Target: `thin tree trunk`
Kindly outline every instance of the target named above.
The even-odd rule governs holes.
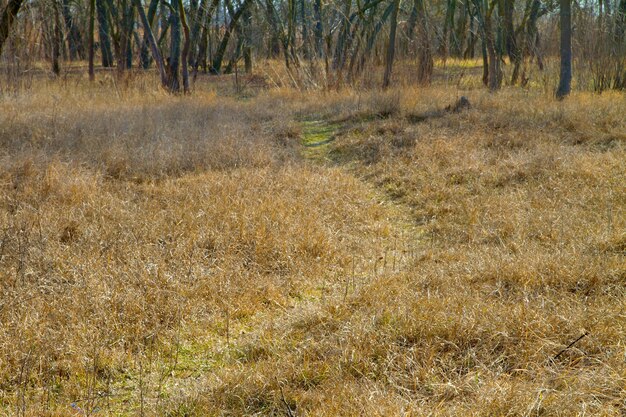
[[[166,88],[168,87],[167,78],[167,74],[164,62],[150,25],[140,0],[134,0],[135,5],[138,11],[144,30],[147,35],[148,40],[152,53],[153,58],[156,64],[159,71],[162,86]]]
[[[206,21],[203,26],[202,33],[199,46],[199,50],[195,58],[194,69],[194,80],[197,75],[198,69],[201,64],[206,72],[207,67],[206,63],[207,59],[207,49],[209,45],[209,41],[208,37],[212,20],[213,13],[217,10],[219,0],[213,0],[207,12]]]
[[[113,58],[111,45],[110,30],[107,14],[107,6],[104,0],[96,0],[96,7],[99,30],[99,40],[102,58],[102,66],[106,68],[113,66]]]
[[[536,57],[539,69],[543,71],[543,63],[539,48],[539,37],[537,25],[537,21],[539,17],[541,4],[539,0],[532,0],[531,9],[526,27],[527,46],[529,55],[531,56],[531,62],[533,57]]]
[[[215,74],[220,74],[222,64],[228,43],[231,37],[233,30],[235,29],[239,19],[243,13],[246,7],[248,7],[250,3],[250,0],[244,0],[243,4],[239,8],[233,15],[220,44],[217,51],[212,64],[211,72]]]
[[[414,0],[414,7],[417,12],[418,28],[418,69],[417,76],[419,84],[426,84],[430,83],[434,66],[430,41],[428,27],[428,20],[425,8],[424,0]]]
[[[144,69],[148,69],[151,63],[149,51],[150,46],[149,45],[148,36],[146,31],[144,31],[143,38],[141,45],[140,57],[141,67]],[[153,24],[159,2],[159,0],[151,0],[148,9],[147,19],[151,29]]]
[[[322,10],[322,5],[321,0],[314,0],[313,8],[314,12],[315,26],[314,33],[315,31],[315,46],[318,57],[322,57],[324,53],[323,36]]]
[[[57,0],[53,0],[53,5],[52,3],[54,18],[53,17],[52,44],[52,71],[54,75],[58,76],[60,73],[60,65],[59,61],[62,38],[60,24],[59,7]]]
[[[484,26],[489,69],[488,80],[488,86],[491,91],[495,91],[501,88],[501,61],[496,48],[496,41],[492,26],[491,16],[487,16],[485,19]]]
[[[170,19],[170,52],[168,60],[168,77],[169,75],[168,83],[172,92],[180,92],[180,84],[179,73],[181,49],[181,26],[180,17],[177,6],[171,8]]]
[[[389,87],[391,80],[392,71],[395,52],[395,45],[397,25],[399,6],[400,0],[394,0],[394,8],[392,13],[390,30],[389,43],[387,48],[386,59],[386,64],[383,83],[383,88],[385,89]]]
[[[443,36],[442,42],[440,48],[440,53],[445,61],[449,55],[450,45],[450,33],[452,30],[452,36],[454,39],[454,18],[456,7],[456,0],[447,0],[447,4],[446,13],[444,21]]]
[[[481,42],[481,51],[483,64],[482,69],[483,67],[482,81],[485,86],[489,86],[489,63],[487,50],[486,41],[484,37],[482,37]]]
[[[560,80],[556,95],[557,99],[562,99],[569,95],[571,90],[572,68],[572,51],[571,40],[572,36],[571,23],[571,0],[560,0],[560,76]]]
[[[519,74],[522,61],[522,52],[517,37],[517,33],[514,28],[513,15],[514,17],[514,0],[504,0],[504,20],[505,42],[506,49],[510,60],[514,67],[511,79],[511,84],[515,85],[519,77]]]
[[[190,44],[190,31],[189,26],[187,22],[185,10],[183,5],[182,0],[178,0],[178,6],[180,18],[182,24],[184,35],[184,41],[181,58],[182,62],[182,70],[183,86],[183,90],[185,94],[189,93],[189,84],[188,63],[188,59]]]
[[[95,81],[94,56],[94,42],[95,20],[95,12],[96,4],[95,0],[90,0],[89,15],[89,31],[88,46],[89,66],[88,68],[89,78],[91,82]]]
[[[305,0],[300,0],[301,24],[302,47],[303,51],[303,56],[306,60],[310,58],[309,49],[308,28],[307,15],[305,5]]]
[[[390,2],[383,12],[382,16],[377,21],[372,32],[368,38],[367,44],[360,61],[358,69],[360,73],[363,69],[366,61],[373,52],[376,39],[380,31],[387,20],[392,14],[395,8],[395,4]]]
[[[20,8],[22,4],[23,0],[9,0],[9,1],[0,17],[0,54],[1,54],[5,42],[8,37],[13,26],[17,15]]]
[[[203,24],[207,10],[206,0],[201,0],[197,11],[192,21],[190,41],[189,66],[190,64],[194,69],[196,65],[195,61],[198,57],[197,48],[202,33],[200,29]]]
[[[459,58],[463,58],[464,47],[467,35],[467,24],[469,13],[469,0],[462,0],[462,10],[459,17],[457,21],[457,26],[455,34],[456,40],[456,47],[454,53],[455,57]]]
[[[269,24],[271,28],[271,32],[269,40],[268,56],[271,58],[277,58],[280,54],[280,32],[279,28],[278,19],[272,0],[265,0],[265,7]]]
[[[69,53],[70,60],[82,59],[84,56],[84,51],[81,36],[79,29],[75,23],[74,18],[72,15],[69,0],[63,0],[63,14],[64,20],[68,35]]]
[[[249,74],[251,73],[253,68],[252,51],[252,41],[251,32],[252,18],[252,14],[249,8],[244,11],[243,20],[243,39],[244,37],[243,53],[245,72]]]
[[[468,4],[469,26],[469,36],[467,44],[467,48],[465,50],[463,54],[463,59],[473,59],[475,56],[475,49],[476,41],[477,37],[475,33],[475,12],[470,8],[470,4]]]
[[[495,3],[489,4],[488,0],[473,0],[480,27],[483,47],[483,82],[488,86],[491,91],[496,91],[501,87],[502,73],[500,65],[501,58],[498,53],[495,36],[492,25],[492,14]]]
[[[341,18],[342,20],[342,24],[340,32],[338,36],[333,62],[333,69],[339,69],[342,65],[344,61],[344,50],[346,39],[348,35],[350,28],[350,13],[352,4],[352,0],[344,0],[344,7]]]

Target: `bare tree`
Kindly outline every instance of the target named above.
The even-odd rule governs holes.
[[[395,43],[396,37],[397,25],[399,6],[400,0],[394,0],[391,21],[390,33],[389,38],[386,56],[386,64],[383,83],[383,88],[388,88],[390,84],[394,58],[395,52]]]
[[[562,99],[569,95],[571,90],[572,68],[572,48],[571,44],[572,40],[571,17],[571,0],[560,0],[560,24],[561,28],[560,33],[560,81],[556,92],[556,96],[558,99]]]
[[[417,42],[418,50],[418,71],[417,76],[419,84],[426,84],[430,83],[434,65],[428,28],[428,22],[424,2],[424,0],[414,0],[414,7],[418,29],[418,38]]]
[[[92,83],[95,79],[94,58],[95,53],[94,48],[95,15],[96,0],[90,0],[89,15],[89,23],[88,46],[88,55],[89,53],[88,61],[89,59],[88,68],[89,78]]]
[[[2,53],[3,47],[6,40],[7,39],[14,24],[19,10],[24,0],[9,0],[0,17],[0,54]]]

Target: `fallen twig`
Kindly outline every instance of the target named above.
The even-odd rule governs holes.
[[[584,333],[575,340],[568,345],[568,346],[561,350],[558,354],[554,356],[553,361],[554,361],[560,357],[564,352],[572,347],[578,342],[588,335],[589,333],[589,331],[585,331],[585,333]]]

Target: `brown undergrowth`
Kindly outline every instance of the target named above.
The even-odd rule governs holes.
[[[472,108],[456,113],[441,112],[460,95],[448,87],[394,90],[386,93],[353,91],[306,93],[275,89],[244,100],[203,91],[182,99],[142,92],[122,95],[76,86],[64,92],[54,87],[0,101],[0,409],[6,415],[382,415],[619,415],[625,411],[626,272],[624,268],[626,102],[623,95],[575,95],[560,104],[539,92],[506,89],[494,95],[474,90],[466,93]],[[301,157],[307,119],[327,121],[335,138],[311,161]],[[585,337],[556,357],[569,342]]]

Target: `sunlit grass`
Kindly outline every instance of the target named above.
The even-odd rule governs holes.
[[[626,102],[622,93],[576,93],[563,102],[555,102],[544,83],[488,93],[478,84],[470,89],[441,79],[428,89],[401,85],[386,92],[351,88],[305,92],[287,87],[249,90],[244,101],[228,77],[200,80],[192,97],[170,97],[158,88],[157,79],[137,74],[127,82],[102,76],[94,86],[82,79],[36,79],[38,88],[2,96],[0,105],[0,413],[11,415],[287,415],[287,406],[298,415],[621,415],[625,409],[626,270],[624,266],[626,218]],[[456,114],[443,110],[465,94],[472,107]],[[477,62],[446,61],[447,68],[472,68]],[[278,64],[264,69],[280,82]]]

